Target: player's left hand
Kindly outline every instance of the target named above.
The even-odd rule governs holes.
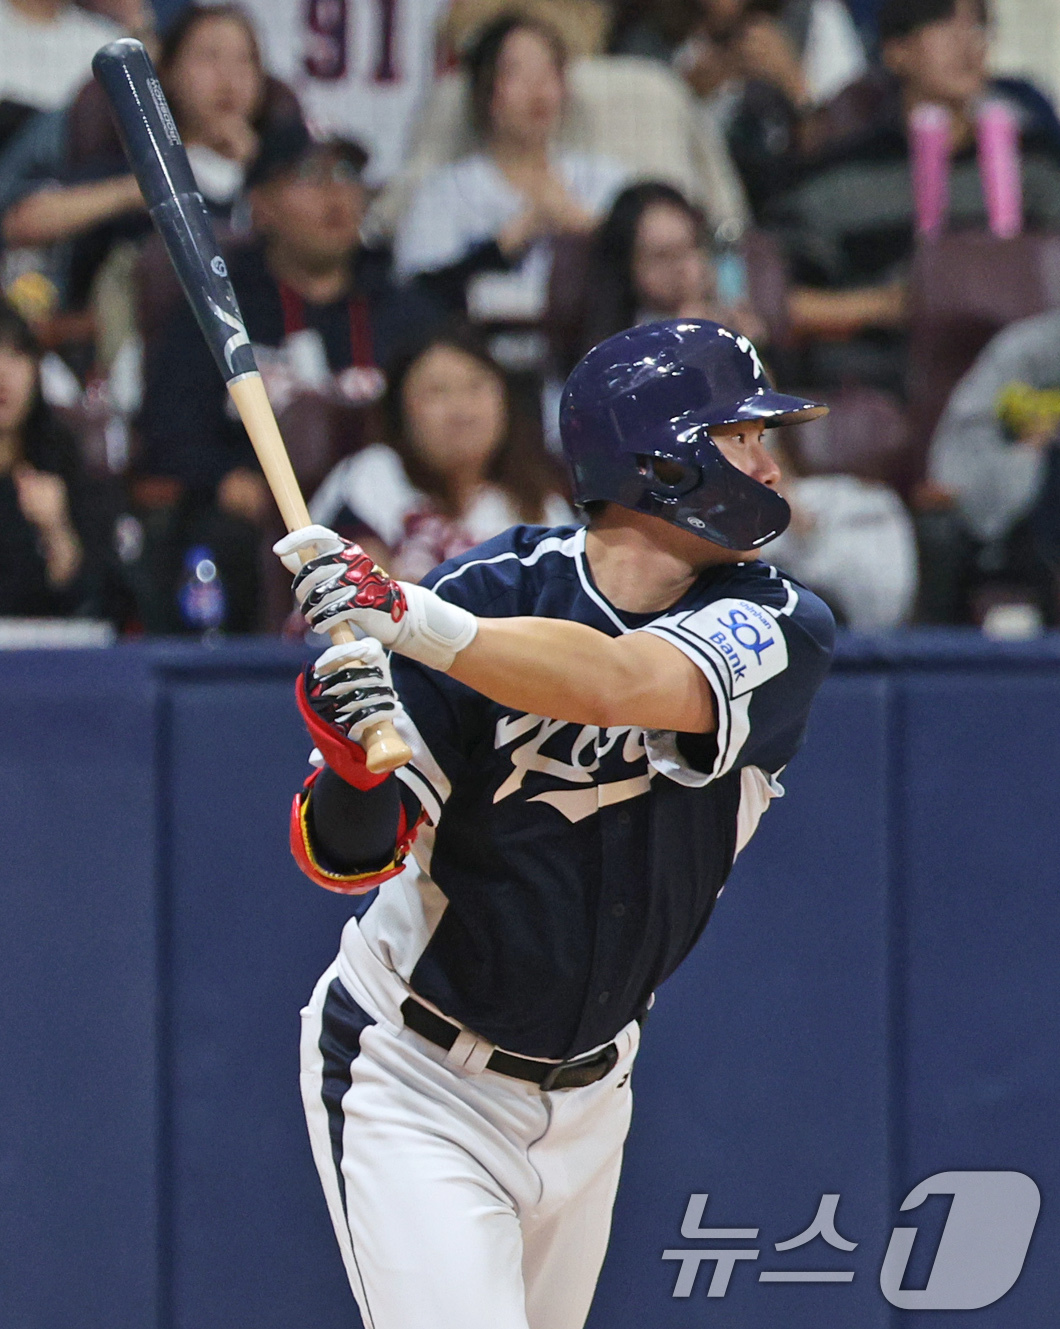
[[[313,710],[324,722],[340,730],[351,740],[363,746],[365,730],[383,719],[393,720],[405,712],[393,686],[387,654],[377,639],[366,637],[357,641],[333,646],[322,654],[308,672],[306,680],[306,699]]]
[[[274,545],[274,552],[295,576],[293,589],[306,619],[315,631],[324,632],[339,622],[350,623],[388,647],[438,670],[449,670],[457,653],[470,643],[477,633],[477,619],[465,610],[446,601],[424,587],[391,579],[358,544],[343,539],[326,527],[313,525],[291,533]]]

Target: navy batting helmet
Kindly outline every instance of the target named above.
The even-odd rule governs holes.
[[[710,426],[761,419],[768,427],[813,419],[827,412],[827,406],[773,391],[752,343],[716,323],[689,318],[641,325],[611,337],[590,351],[573,370],[564,388],[560,417],[561,436],[573,477],[574,499],[579,504],[602,499],[663,519],[731,550],[750,550],[768,542],[787,528],[791,510],[780,495],[730,464],[710,438]]]

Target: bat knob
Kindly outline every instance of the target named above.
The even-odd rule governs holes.
[[[365,729],[361,742],[366,751],[366,765],[373,775],[391,771],[407,764],[411,760],[412,751],[399,735],[390,720],[384,719]]]

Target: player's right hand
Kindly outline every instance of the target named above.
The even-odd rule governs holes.
[[[357,641],[333,646],[323,653],[307,673],[305,691],[307,703],[325,723],[343,732],[349,740],[362,745],[366,729],[384,719],[392,721],[405,712],[393,686],[387,654],[378,640],[366,637]]]
[[[464,609],[437,596],[424,586],[392,580],[361,547],[318,524],[289,533],[272,548],[295,577],[292,588],[307,621],[317,632],[325,632],[338,623],[348,623],[392,649],[436,670],[450,669],[457,654],[475,638],[478,620]]]

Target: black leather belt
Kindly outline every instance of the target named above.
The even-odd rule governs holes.
[[[544,1092],[587,1086],[603,1078],[614,1068],[619,1058],[618,1047],[610,1043],[591,1054],[561,1063],[548,1063],[522,1057],[499,1050],[494,1051],[486,1065],[486,1069],[503,1075],[538,1084]],[[461,1031],[460,1027],[443,1018],[410,996],[402,1003],[401,1010],[406,1026],[432,1043],[448,1051],[456,1041]]]

